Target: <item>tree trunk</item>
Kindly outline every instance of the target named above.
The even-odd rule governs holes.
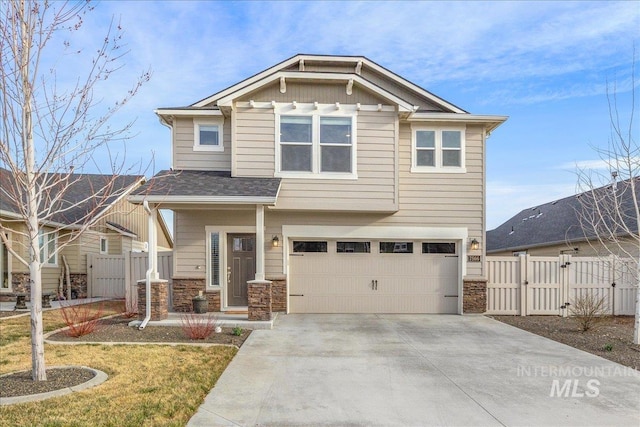
[[[635,315],[634,336],[633,343],[640,346],[640,260],[637,265],[636,278],[636,283],[637,289],[636,293],[635,310]]]
[[[22,109],[23,118],[22,139],[23,148],[25,155],[25,178],[28,186],[26,194],[27,200],[27,225],[29,237],[29,261],[30,283],[31,315],[32,377],[34,381],[47,381],[44,351],[43,325],[42,308],[42,282],[40,256],[38,207],[37,182],[32,116],[33,89],[29,76],[29,66],[31,47],[30,30],[27,25],[26,18],[29,13],[29,6],[22,0],[20,4],[22,14],[21,25],[21,44],[23,52],[21,59],[21,66],[22,88],[24,95],[24,101]]]

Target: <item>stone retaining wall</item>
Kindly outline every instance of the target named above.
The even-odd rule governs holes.
[[[178,312],[193,312],[192,300],[201,290],[208,300],[208,312],[219,312],[221,307],[220,292],[216,290],[214,291],[206,291],[206,279],[198,278],[173,278],[173,311]]]

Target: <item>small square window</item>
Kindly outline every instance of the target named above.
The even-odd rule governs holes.
[[[435,128],[431,129],[425,128],[414,128],[412,140],[412,172],[465,172],[465,161],[464,157],[465,139],[465,132],[464,128]]]
[[[194,120],[194,151],[224,151],[222,133],[223,135],[223,119],[218,120],[208,120],[206,121]]]

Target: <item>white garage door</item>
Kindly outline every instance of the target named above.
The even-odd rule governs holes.
[[[384,241],[295,240],[290,242],[289,277],[290,312],[295,313],[457,313],[458,305],[459,261],[456,244],[452,242]]]

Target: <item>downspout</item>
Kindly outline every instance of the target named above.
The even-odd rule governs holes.
[[[146,282],[146,310],[145,317],[142,322],[137,329],[142,330],[145,328],[151,317],[151,276],[153,269],[153,264],[151,259],[150,259],[149,258],[148,269],[145,276]],[[149,207],[148,203],[145,199],[143,202],[143,206],[148,215],[148,221],[149,233],[148,240],[149,246],[148,253],[150,258],[151,252],[151,245],[156,243],[151,240],[153,239],[151,231],[153,226],[153,218],[151,210]]]

